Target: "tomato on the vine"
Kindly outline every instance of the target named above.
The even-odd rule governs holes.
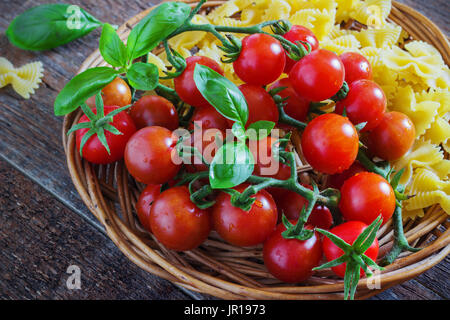
[[[301,139],[301,145],[303,154],[310,165],[317,171],[328,174],[333,174],[342,172],[350,167],[355,160],[358,153],[359,143],[358,132],[351,122],[345,117],[332,113],[317,116],[308,124],[303,133]]]
[[[165,98],[155,95],[147,95],[142,97],[137,101],[135,102],[130,110],[130,115],[138,128],[139,129],[149,126],[159,126],[164,127],[170,130],[174,130],[178,128],[179,124],[179,119],[177,111],[173,104]]]
[[[201,129],[204,130],[214,128],[224,131],[229,128],[229,124],[226,118],[219,113],[215,108],[211,106],[200,108],[196,108],[190,121],[189,126],[189,130],[193,130],[200,129],[195,126],[196,122],[201,125]]]
[[[270,177],[281,180],[289,179],[291,172],[290,165],[280,162],[275,156],[274,148],[279,148],[279,142],[274,138],[269,136],[269,137],[264,138],[257,141],[253,140],[249,142],[249,149],[255,161],[254,174],[259,176]]]
[[[343,216],[347,220],[352,220],[361,221],[369,225],[381,214],[384,224],[390,219],[394,212],[396,204],[396,199],[394,191],[389,182],[381,176],[375,173],[369,172],[361,172],[346,180],[341,188],[341,198],[339,202],[339,208]]]
[[[346,52],[342,54],[341,53],[340,58],[344,65],[345,69],[345,80],[349,85],[355,81],[363,79],[372,80],[372,68],[369,61],[362,55],[356,52]]]
[[[303,26],[299,25],[293,25],[288,32],[283,35],[284,38],[294,43],[297,43],[297,41],[301,41],[306,42],[311,46],[311,51],[317,50],[319,47],[319,42],[317,38],[313,32],[309,29]],[[290,58],[286,55],[286,65],[284,69],[284,73],[289,73],[293,66],[297,61]],[[308,46],[300,42],[307,50]]]
[[[368,171],[361,164],[359,161],[355,161],[349,168],[340,173],[335,174],[331,175],[328,176],[327,183],[328,187],[338,189],[340,189],[346,180],[358,173]]]
[[[132,98],[131,89],[125,81],[119,77],[117,77],[110,83],[104,87],[101,91],[103,102],[105,106],[112,106],[123,107],[132,104]],[[95,108],[95,95],[87,99],[86,103],[90,108]]]
[[[265,241],[268,236],[274,231],[277,223],[277,212],[276,205],[271,195],[266,190],[262,190],[252,197],[256,199],[249,211],[244,211],[243,209],[233,206],[230,201],[231,197],[228,193],[222,192],[217,196],[215,205],[212,208],[212,215],[213,227],[224,240],[231,244],[244,247],[257,245]],[[248,185],[242,184],[232,189],[242,193]]]
[[[240,79],[247,83],[259,86],[266,85],[273,82],[279,78],[283,71],[285,66],[286,60],[285,52],[280,42],[276,39],[269,35],[260,33],[256,33],[245,37],[242,41],[242,47],[239,57],[233,63],[234,70]]]
[[[285,239],[282,234],[287,229],[281,222],[272,234],[268,237],[263,246],[263,257],[264,263],[270,273],[279,280],[289,283],[297,283],[305,280],[313,274],[312,269],[318,265],[322,257],[322,246],[319,235],[315,231],[311,238],[307,240],[289,239]],[[312,226],[306,226],[306,229],[312,229]],[[297,222],[291,221],[292,225]]]
[[[223,144],[226,137],[224,132],[216,128],[212,128],[201,132],[201,134],[195,132],[191,137],[191,145],[196,148],[203,157],[207,163],[211,163],[216,153],[220,148]],[[189,167],[193,167],[196,171],[206,171],[209,169],[207,165],[201,162],[200,158],[193,155],[189,159]]]
[[[160,242],[165,246],[170,249],[178,251],[185,251],[194,249],[206,240],[211,230],[211,226],[210,213],[208,209],[199,209],[190,199],[190,194],[187,186],[178,186],[166,190],[160,194],[152,204],[150,214],[150,223],[151,231]]]
[[[149,220],[151,207],[156,198],[158,197],[161,192],[161,185],[149,184],[141,193],[136,204],[136,209],[139,221],[145,229],[151,232],[150,224]]]
[[[161,184],[166,182],[173,178],[178,172],[181,166],[178,162],[173,160],[178,160],[175,147],[177,142],[176,138],[171,131],[165,128],[156,126],[142,128],[134,134],[129,140],[125,149],[125,163],[130,175],[140,182],[146,184]]]
[[[210,68],[218,73],[222,75],[224,74],[222,69],[218,63],[214,60],[210,58],[203,56],[191,56],[186,59],[186,67],[182,74],[175,78],[174,79],[174,86],[177,93],[181,99],[186,103],[192,106],[197,107],[204,107],[211,106],[208,101],[204,98],[198,89],[194,81],[193,76],[196,64],[204,65]]]
[[[312,52],[299,60],[292,68],[289,74],[289,78],[295,91],[301,96],[312,101],[320,101],[328,99],[334,96],[341,88],[343,84],[345,76],[345,71],[343,63],[335,53],[324,49],[319,49]]]

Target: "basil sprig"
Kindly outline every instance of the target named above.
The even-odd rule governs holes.
[[[114,67],[122,67],[126,66],[128,61],[127,56],[127,50],[125,45],[117,34],[115,30],[112,26],[108,24],[104,24],[101,35],[99,43],[99,50],[104,60]]]
[[[159,71],[156,65],[149,63],[138,62],[133,64],[127,72],[127,77],[130,84],[133,88],[140,90],[151,90],[155,89],[158,84],[159,76]]]
[[[103,23],[80,7],[68,4],[44,4],[30,9],[15,18],[11,23],[6,31],[6,35],[12,44],[22,49],[35,51],[48,50],[63,45],[83,36],[84,36],[103,24]]]

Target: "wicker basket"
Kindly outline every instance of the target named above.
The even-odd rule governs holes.
[[[207,294],[224,299],[343,299],[343,281],[333,276],[330,269],[315,273],[307,282],[294,286],[282,283],[269,274],[261,262],[262,253],[261,246],[250,248],[238,248],[225,243],[213,231],[205,243],[195,250],[180,253],[167,250],[150,234],[141,227],[134,213],[134,205],[143,186],[138,184],[128,174],[123,162],[119,162],[106,166],[95,166],[81,159],[76,149],[74,135],[66,136],[67,131],[81,117],[81,110],[77,110],[65,117],[63,128],[63,141],[69,170],[74,184],[82,199],[89,209],[104,226],[110,238],[129,259],[146,271],[193,291]],[[443,260],[450,253],[450,234],[448,216],[439,206],[433,206],[427,210],[423,218],[406,221],[404,227],[407,238],[410,244],[424,249],[414,254],[408,252],[402,253],[398,259],[380,274],[378,286],[370,290],[366,279],[360,280],[355,298],[364,299],[419,275]],[[412,9],[395,1],[389,18],[401,26],[414,38],[426,41],[436,47],[441,53],[446,64],[450,65],[450,48],[448,40],[430,20]],[[388,221],[379,231],[380,259],[388,252],[393,242],[392,222]],[[150,8],[131,19],[118,29],[118,33],[122,39],[126,39],[130,31],[152,8]],[[85,60],[79,71],[106,64],[97,50]],[[205,4],[204,8],[218,6],[225,1],[210,1]],[[194,7],[196,2],[187,1]]]

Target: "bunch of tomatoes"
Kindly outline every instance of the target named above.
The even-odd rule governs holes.
[[[270,91],[277,89],[276,93],[286,115],[307,125],[301,134],[301,153],[316,172],[328,175],[326,187],[340,190],[340,198],[337,210],[344,222],[337,225],[329,208],[320,204],[315,205],[304,227],[309,230],[317,228],[327,230],[351,245],[366,228],[380,216],[384,224],[390,219],[396,207],[396,197],[394,189],[386,178],[367,170],[357,159],[360,148],[364,148],[370,155],[388,161],[396,160],[409,150],[415,139],[414,125],[406,115],[398,112],[386,112],[386,97],[381,88],[373,81],[370,63],[360,53],[350,52],[339,55],[321,48],[315,35],[304,26],[292,26],[284,38],[305,48],[309,53],[297,61],[284,49],[279,40],[269,34],[259,33],[248,35],[242,41],[240,54],[233,62],[235,73],[245,83],[239,86],[248,106],[248,124],[263,120],[274,122],[276,127],[291,130],[291,126],[280,122],[279,106]],[[302,195],[286,189],[273,187],[258,191],[253,197],[254,201],[248,212],[232,205],[230,192],[215,190],[212,207],[200,208],[191,199],[191,192],[186,184],[179,184],[180,172],[196,172],[209,170],[207,164],[187,165],[175,163],[172,159],[178,141],[172,133],[180,126],[180,116],[174,104],[161,96],[147,94],[132,104],[130,89],[124,80],[117,78],[102,90],[105,116],[117,108],[133,104],[128,110],[115,114],[107,125],[115,127],[121,134],[105,131],[105,137],[110,150],[106,149],[97,135],[86,138],[87,129],[76,130],[76,142],[83,157],[92,163],[105,164],[123,159],[130,175],[139,182],[146,185],[136,204],[137,215],[143,227],[150,232],[167,248],[179,251],[191,250],[202,244],[213,229],[225,241],[233,245],[245,247],[263,245],[264,264],[273,276],[285,282],[297,283],[308,279],[324,257],[330,262],[344,253],[334,242],[315,231],[309,239],[302,240],[283,236],[289,225],[295,225],[308,202]],[[174,81],[174,88],[181,101],[193,107],[194,111],[187,127],[194,131],[193,122],[201,121],[202,129],[214,129],[223,133],[234,124],[216,110],[200,93],[193,78],[194,69],[197,64],[207,66],[223,76],[223,71],[217,62],[205,56],[191,56],[186,59],[186,68]],[[284,180],[291,176],[291,165],[280,161],[278,172],[267,177]],[[335,99],[334,112],[311,110],[312,103]],[[269,136],[258,141],[258,145],[266,144],[273,161],[279,161],[274,150],[277,140]],[[364,253],[375,262],[379,251],[376,238]],[[262,169],[266,166],[255,158],[254,176],[264,176]],[[331,268],[337,275],[344,277],[346,267],[345,263]],[[236,192],[243,192],[250,184],[244,183],[233,188]],[[339,99],[334,98],[346,84],[349,90]],[[94,102],[87,101],[94,114],[98,111]],[[78,123],[89,122],[89,117],[83,116]],[[200,185],[209,183],[201,180]]]

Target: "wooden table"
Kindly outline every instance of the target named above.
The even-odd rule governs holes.
[[[100,30],[63,47],[40,53],[23,51],[12,46],[3,33],[13,18],[24,10],[39,4],[58,1],[32,0],[2,0],[0,4],[0,56],[7,57],[16,67],[38,59],[44,63],[45,73],[42,85],[29,100],[21,99],[10,86],[0,90],[0,247],[0,298],[5,299],[206,299],[210,298],[180,288],[168,282],[141,270],[126,258],[105,234],[104,230],[81,201],[73,186],[67,170],[61,139],[62,118],[53,116],[53,100],[68,80],[72,78],[83,61],[98,45]],[[383,292],[372,299],[450,299],[449,262],[448,256],[443,262],[417,278]],[[138,13],[160,1],[116,0],[71,0],[72,3],[79,5],[103,21],[119,25]],[[448,0],[402,0],[432,19],[449,35],[450,8]],[[69,290],[65,284],[69,276],[67,270],[72,264],[81,268],[81,290]]]

